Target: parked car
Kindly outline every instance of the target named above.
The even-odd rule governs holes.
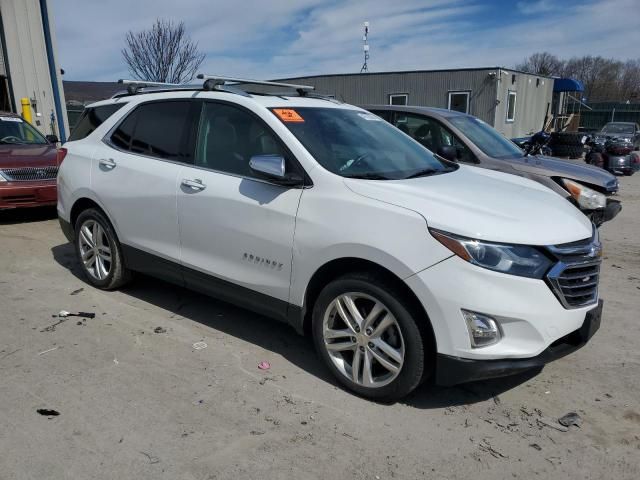
[[[585,158],[586,163],[602,168],[614,174],[626,175],[628,176],[633,175],[639,166],[637,152],[633,151],[636,147],[630,138],[619,136],[603,136],[599,133],[589,139],[587,143],[590,147],[590,151]]]
[[[541,155],[527,155],[516,145],[480,119],[460,112],[436,108],[407,106],[367,106],[366,109],[378,115],[403,131],[433,152],[447,159],[465,164],[517,175],[534,180],[554,191],[578,207],[598,226],[616,216],[621,209],[621,203],[612,197],[618,190],[618,181],[613,175],[599,168],[570,162]]]
[[[46,137],[15,113],[0,112],[0,210],[51,205],[55,205],[57,200],[56,185],[56,177],[61,156],[56,147],[58,140],[54,135]]]
[[[599,143],[603,143],[607,140],[615,139],[623,142],[624,143],[632,143],[632,150],[640,150],[640,125],[634,122],[609,122],[598,132],[593,135],[594,140]]]
[[[139,88],[136,93],[98,103],[94,107],[125,104],[87,136],[65,143],[68,152],[58,176],[60,225],[67,238],[74,243],[79,264],[91,286],[107,290],[124,286],[138,270],[279,319],[312,336],[320,357],[342,385],[365,397],[388,401],[403,397],[432,375],[441,386],[505,375],[541,366],[583,346],[600,326],[602,306],[598,291],[601,248],[597,230],[579,210],[552,191],[527,179],[443,160],[378,117],[362,109],[311,94],[308,87],[291,85],[292,93],[264,94],[250,94],[251,81],[237,79],[246,90],[224,86],[224,80],[208,78],[200,90]]]

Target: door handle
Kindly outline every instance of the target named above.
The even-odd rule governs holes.
[[[197,191],[201,191],[205,189],[206,185],[202,183],[203,182],[199,179],[192,180],[188,179],[183,179],[181,183],[184,186]]]
[[[116,167],[116,162],[112,159],[108,158],[110,159],[103,159],[99,160],[99,165],[105,168],[110,170]]]

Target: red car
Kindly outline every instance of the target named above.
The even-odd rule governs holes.
[[[16,114],[0,112],[0,210],[27,207],[55,205],[57,201],[56,179],[59,165],[64,155],[65,150],[56,148],[57,138],[52,135],[45,137],[31,125]]]

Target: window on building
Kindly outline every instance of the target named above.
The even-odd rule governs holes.
[[[389,95],[389,104],[392,105],[408,105],[408,94],[393,94]]]
[[[90,107],[85,109],[75,126],[68,140],[70,141],[74,141],[83,139],[89,135],[114,113],[127,103],[120,103],[118,104],[111,104],[95,107]]]
[[[506,121],[511,122],[515,121],[516,105],[516,92],[510,91],[508,93],[507,100]]]
[[[469,113],[469,104],[470,92],[466,91],[459,91],[457,92],[449,92],[448,97],[448,109],[464,113]]]
[[[111,137],[111,142],[117,147],[135,154],[139,154],[164,159],[176,161],[188,161],[189,155],[186,148],[186,137],[190,131],[189,112],[191,104],[189,101],[166,101],[147,103],[143,104],[136,108],[114,132]]]

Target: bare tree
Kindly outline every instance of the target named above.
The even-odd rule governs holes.
[[[539,52],[533,54],[515,67],[518,70],[539,75],[550,76],[559,75],[563,67],[563,62],[556,56],[548,52]]]
[[[199,52],[198,44],[190,39],[186,34],[183,22],[176,24],[171,21],[157,19],[150,30],[135,32],[129,31],[126,36],[125,45],[122,54],[131,74],[137,79],[149,81],[175,83],[183,83],[192,79],[205,58],[205,54]]]

